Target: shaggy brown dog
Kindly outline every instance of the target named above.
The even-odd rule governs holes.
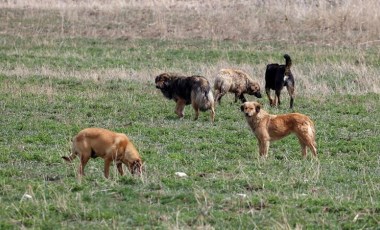
[[[180,118],[184,117],[184,110],[185,106],[191,104],[195,112],[195,120],[197,120],[199,116],[199,111],[205,111],[210,110],[211,120],[213,123],[215,117],[214,100],[210,85],[207,79],[201,76],[192,76],[188,77],[180,76],[176,74],[168,73],[162,73],[155,78],[156,88],[160,89],[164,96],[169,99],[173,99],[176,103],[176,107],[175,112]]]
[[[218,101],[219,105],[222,97],[228,92],[235,93],[235,104],[239,98],[242,102],[246,102],[246,98],[244,96],[245,92],[247,94],[256,96],[257,98],[261,98],[260,88],[259,84],[251,79],[248,74],[240,70],[230,69],[221,69],[216,78],[214,83],[215,97],[215,102]]]
[[[262,109],[260,104],[256,102],[246,102],[241,105],[241,110],[245,115],[247,121],[253,132],[258,140],[259,148],[259,152],[261,156],[267,156],[269,147],[270,141],[278,140],[292,133],[296,135],[302,148],[302,153],[303,157],[306,157],[307,151],[306,147],[310,148],[314,156],[317,156],[317,152],[315,138],[315,130],[314,125],[311,119],[305,115],[297,113],[293,113],[280,115],[272,115]]]
[[[281,104],[280,97],[281,91],[285,85],[290,96],[290,109],[294,108],[293,107],[294,99],[294,89],[295,85],[294,78],[292,74],[290,69],[292,64],[292,60],[288,54],[284,54],[285,61],[285,65],[280,65],[276,63],[267,65],[265,76],[265,90],[269,100],[271,106],[276,106]],[[275,91],[275,97],[273,100],[270,95],[270,91],[271,89]]]
[[[119,174],[124,175],[122,164],[123,163],[128,166],[129,171],[133,174],[141,174],[142,168],[142,161],[137,150],[125,134],[112,132],[112,131],[100,128],[86,128],[78,133],[73,139],[72,146],[72,154],[69,156],[63,156],[62,158],[70,163],[78,154],[80,158],[80,165],[78,170],[79,176],[84,176],[84,169],[89,159],[99,157],[103,158],[105,162],[104,167],[104,175],[107,179],[109,176],[109,169],[111,162],[115,161]]]

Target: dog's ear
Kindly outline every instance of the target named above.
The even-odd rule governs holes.
[[[170,79],[170,74],[166,73],[165,72],[162,76],[163,80],[166,81]]]
[[[169,74],[165,73],[166,74],[162,75],[161,80],[163,83],[163,85],[168,86],[170,83],[169,84],[170,78]]]
[[[258,103],[255,107],[256,113],[259,113],[261,108],[261,105],[259,104]]]
[[[243,113],[244,109],[244,105],[241,105],[240,108],[240,109]]]

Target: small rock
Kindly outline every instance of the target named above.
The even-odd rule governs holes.
[[[242,193],[238,193],[237,196],[239,196],[243,198],[246,198],[247,196],[247,195]]]
[[[32,196],[28,194],[25,193],[22,197],[22,199],[32,199]]]
[[[175,175],[179,177],[187,177],[187,174],[183,172],[176,172]]]

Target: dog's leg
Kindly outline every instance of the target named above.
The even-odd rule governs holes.
[[[264,149],[263,156],[266,157],[268,156],[269,147],[270,145],[270,141],[265,141],[264,144]]]
[[[184,116],[184,108],[186,104],[185,101],[179,99],[177,102],[175,112],[180,118],[183,118]]]
[[[268,153],[270,142],[271,141],[265,140],[259,140],[259,152],[260,156],[265,157],[269,156],[268,155]]]
[[[289,92],[290,100],[290,109],[294,108],[293,107],[294,101],[294,85],[290,83],[288,83],[287,88],[288,94]]]
[[[118,171],[121,176],[125,175],[124,174],[123,167],[122,168],[122,163],[121,162],[116,164],[117,166]]]
[[[315,144],[310,144],[312,145],[308,145],[308,146],[312,152],[314,157],[317,157],[317,150],[315,146]]]
[[[241,101],[243,103],[247,101],[245,97],[244,98],[244,94],[241,93],[239,97],[239,98]]]
[[[211,122],[214,123],[215,117],[215,110],[213,105],[210,109]]]
[[[197,120],[199,116],[199,109],[197,104],[193,101],[192,104],[192,106],[195,112],[195,116],[194,120]]]
[[[316,146],[316,144],[312,137],[308,136],[306,134],[298,136],[299,142],[301,146],[302,150],[302,154],[304,158],[307,156],[307,146],[312,152],[314,157],[318,156],[317,155],[317,150],[315,146]]]
[[[214,102],[215,104],[219,103],[220,105],[222,95],[220,91],[219,90],[215,90],[214,95],[215,93],[215,97]]]
[[[128,164],[126,164],[130,173],[133,174],[133,164],[129,162],[126,163]]]
[[[84,176],[84,169],[86,165],[90,158],[90,154],[81,154],[80,161],[81,161],[79,167],[78,172],[79,176]]]
[[[219,106],[221,103],[221,98],[227,93],[223,91],[221,91],[217,94],[216,95],[215,102],[218,102]]]
[[[271,97],[270,92],[270,88],[266,88],[265,91],[270,103],[270,106],[274,106],[274,102],[272,98]]]
[[[308,148],[309,146],[310,151],[311,150],[314,157],[317,157],[317,155],[316,142],[314,140],[308,139],[308,140],[306,144]]]
[[[104,164],[104,174],[105,178],[109,178],[109,170],[112,160],[113,159],[105,159]]]
[[[276,90],[275,93],[275,106],[276,106],[279,105],[277,106],[281,105],[281,102],[280,97],[281,91],[280,90]]]
[[[306,158],[307,154],[307,150],[306,145],[303,141],[304,140],[299,139],[299,140],[301,147],[302,154],[303,158]]]
[[[192,91],[191,96],[191,104],[195,112],[195,115],[194,120],[197,120],[199,117],[199,113],[200,109],[198,103],[197,97]]]
[[[238,92],[235,92],[235,103],[239,100],[237,99],[241,99],[242,93],[240,91],[236,91]],[[246,101],[242,101],[243,103]]]

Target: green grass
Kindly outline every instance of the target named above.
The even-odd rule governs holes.
[[[259,159],[257,142],[239,111],[239,104],[233,104],[232,96],[225,97],[222,105],[217,107],[216,123],[212,125],[209,121],[209,113],[202,113],[198,121],[192,121],[193,111],[187,106],[185,118],[180,121],[174,113],[174,102],[164,99],[153,83],[128,80],[114,80],[102,81],[71,79],[59,79],[40,76],[21,77],[0,75],[0,105],[1,109],[0,150],[0,197],[2,205],[0,223],[0,228],[81,228],[90,229],[119,228],[189,228],[201,227],[224,228],[340,228],[344,229],[377,228],[380,218],[379,144],[380,140],[379,95],[371,93],[360,95],[331,95],[327,97],[296,97],[296,110],[312,117],[317,126],[318,159],[302,159],[299,145],[295,138],[289,137],[272,144],[268,159]],[[74,165],[65,164],[60,157],[69,153],[70,140],[79,130],[92,126],[102,127],[128,134],[139,150],[146,164],[146,171],[141,179],[128,175],[120,178],[113,170],[109,181],[102,176],[103,161],[99,159],[91,160],[86,168],[86,178],[79,183],[76,178],[77,160]],[[286,108],[274,109],[268,108],[266,99],[261,99],[266,108],[273,113],[287,112]],[[190,177],[178,178],[173,174],[178,171],[186,172]],[[24,194],[32,195],[31,199],[23,198]]]
[[[282,63],[284,51],[288,52],[292,57],[294,65],[300,67],[302,65],[327,63],[331,65],[342,64],[343,60],[345,64],[354,64],[361,58],[366,65],[379,67],[380,63],[378,59],[379,47],[360,50],[337,47],[303,46],[287,44],[243,42],[238,43],[229,41],[187,40],[180,41],[147,39],[126,41],[121,39],[108,40],[104,39],[66,38],[47,38],[35,37],[19,38],[12,36],[0,36],[0,61],[5,63],[4,69],[13,69],[20,65],[26,68],[34,68],[41,67],[64,70],[97,70],[117,68],[140,70],[153,69],[180,69],[186,71],[193,71],[194,65],[204,64],[213,65],[221,61],[227,62],[232,65],[249,64],[254,65],[271,62],[277,62]]]
[[[322,6],[314,8],[315,21],[299,16],[311,9],[301,10],[297,20],[291,18],[283,23],[275,7],[259,13],[260,21],[248,24],[250,8],[242,10],[249,2],[243,1],[243,5],[224,9],[225,3],[208,12],[212,4],[201,4],[193,9],[171,7],[172,3],[165,2],[142,9],[140,3],[113,11],[97,7],[96,1],[86,8],[38,9],[32,7],[14,8],[6,2],[0,10],[0,152],[0,229],[378,229],[380,224],[380,94],[380,67],[376,28],[367,22],[373,22],[371,14],[348,14],[347,21],[342,23],[340,16],[346,8],[337,8],[335,18],[324,14]],[[289,137],[271,144],[268,159],[259,158],[256,138],[251,132],[232,95],[227,95],[216,109],[216,121],[211,125],[208,113],[202,113],[198,121],[193,121],[193,112],[190,106],[185,109],[185,119],[179,120],[174,112],[175,103],[164,98],[154,85],[154,76],[164,71],[204,75],[212,82],[219,68],[242,68],[262,84],[266,64],[273,62],[283,63],[283,53],[291,54],[293,62],[292,70],[296,79],[295,111],[309,115],[315,122],[317,131],[318,159],[310,157],[302,160],[300,147],[295,137]],[[145,172],[141,178],[128,175],[120,177],[113,166],[110,179],[103,178],[103,160],[94,158],[85,166],[86,177],[80,182],[76,176],[78,159],[72,165],[64,163],[60,156],[69,155],[71,139],[81,129],[95,126],[128,134],[145,162]],[[269,108],[267,98],[257,99],[273,114],[289,113],[287,92],[283,92],[283,105],[279,108]],[[175,172],[187,172],[188,178],[177,178]],[[236,22],[235,12],[244,12]],[[286,13],[295,6],[291,4],[285,8]],[[182,40],[173,37],[188,37]],[[218,31],[219,26],[227,29]],[[262,31],[264,23],[267,31]]]

